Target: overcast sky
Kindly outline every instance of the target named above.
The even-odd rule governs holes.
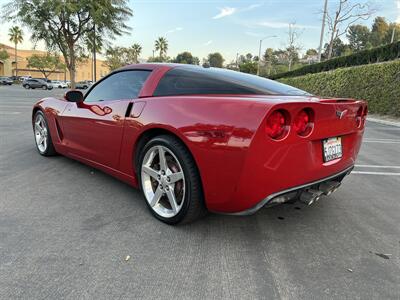
[[[127,22],[132,28],[130,35],[122,36],[113,41],[113,45],[128,46],[136,42],[141,44],[143,48],[142,57],[146,58],[152,55],[155,39],[160,36],[166,37],[169,43],[168,56],[174,56],[181,51],[190,51],[201,59],[211,52],[220,51],[228,62],[234,59],[237,53],[245,54],[250,53],[257,55],[259,39],[266,36],[275,35],[279,37],[264,41],[263,48],[270,47],[275,48],[284,47],[287,39],[288,24],[295,21],[297,30],[302,31],[300,43],[304,50],[318,47],[321,23],[321,16],[319,12],[323,9],[323,0],[275,0],[255,1],[251,0],[227,1],[197,0],[193,1],[179,0],[172,1],[166,0],[144,0],[140,1],[130,1],[129,6],[134,10],[134,16]],[[389,22],[400,21],[400,0],[372,0],[373,5],[378,9],[376,15],[385,16]],[[11,24],[2,22],[0,33],[0,43],[10,44],[8,40],[8,30]],[[30,49],[34,46],[29,42],[29,31],[24,28],[25,40],[20,49]],[[329,5],[332,11],[338,0],[329,0]],[[9,1],[0,0],[0,6]],[[369,26],[374,18],[365,22]],[[44,49],[43,45],[37,45],[38,49]],[[364,0],[352,0],[362,2]]]

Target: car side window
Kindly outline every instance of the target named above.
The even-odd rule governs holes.
[[[146,80],[151,72],[150,70],[128,70],[115,73],[103,80],[93,87],[90,91],[85,98],[85,102],[91,102],[104,101],[126,99],[132,99],[137,98]]]

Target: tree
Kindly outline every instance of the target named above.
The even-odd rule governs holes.
[[[349,46],[349,45],[344,44],[342,40],[340,38],[336,38],[333,43],[331,53],[331,57],[337,57],[345,55],[351,54],[351,50]],[[324,57],[327,58],[330,50],[330,44],[326,43],[328,44],[325,44],[325,48]]]
[[[359,3],[353,4],[351,0],[339,0],[339,1],[334,13],[327,12],[327,18],[330,38],[329,42],[328,47],[327,59],[331,59],[332,55],[334,41],[338,38],[347,33],[349,27],[359,20],[368,20],[375,10],[371,8],[369,3],[367,2],[363,4]]]
[[[155,42],[155,50],[158,51],[159,51],[159,57],[162,58],[166,55],[168,48],[168,43],[167,39],[163,37],[159,37]]]
[[[43,41],[49,50],[58,50],[63,56],[66,65],[70,74],[72,88],[75,88],[76,65],[80,57],[87,53],[85,41],[91,34],[96,26],[96,36],[107,37],[112,37],[126,32],[129,28],[124,21],[132,15],[132,10],[127,6],[128,0],[104,0],[100,1],[90,0],[13,0],[3,6],[3,17],[8,20],[13,21],[18,21],[30,29],[32,33],[31,39],[35,42],[39,41]]]
[[[239,65],[239,71],[242,72],[252,74],[257,74],[258,64],[258,62],[257,61],[253,61],[249,60],[244,62],[240,64]]]
[[[254,56],[250,53],[248,53],[245,55],[246,61],[251,61],[253,57]]]
[[[188,64],[199,65],[199,60],[198,58],[193,56],[190,52],[185,51],[177,55],[176,58],[172,61],[175,63]]]
[[[266,64],[267,70],[266,69],[266,74],[268,77],[271,73],[272,67],[278,63],[278,60],[276,54],[275,56],[275,51],[271,48],[267,48],[264,53],[263,58]]]
[[[399,41],[400,39],[400,23],[390,23],[388,31],[384,39],[384,43],[387,44],[391,43],[393,37],[393,42]]]
[[[223,57],[219,52],[214,52],[216,53],[210,53],[207,58],[206,61],[208,63],[210,67],[214,67],[221,68],[223,67],[224,58]]]
[[[318,51],[315,49],[309,49],[306,51],[306,55],[307,57],[314,56],[318,55]]]
[[[18,26],[14,26],[10,28],[9,33],[9,37],[11,42],[14,43],[15,49],[15,76],[18,76],[18,64],[17,49],[17,45],[23,41],[23,31]]]
[[[7,51],[3,49],[0,49],[0,61],[4,61],[9,58],[9,55]]]
[[[374,19],[374,21],[372,26],[371,35],[371,42],[374,47],[376,47],[380,46],[384,44],[385,37],[387,36],[389,29],[389,25],[384,17],[379,17],[379,16]]]
[[[355,51],[357,51],[369,48],[371,46],[370,41],[371,33],[368,27],[367,26],[359,25],[351,25],[348,30],[347,36],[349,43],[350,48]]]
[[[294,24],[289,24],[288,39],[288,43],[286,49],[286,54],[288,65],[288,70],[291,71],[291,68],[293,63],[298,61],[299,59],[299,55],[298,51],[301,50],[301,46],[298,44],[298,40],[301,34],[295,27]]]
[[[130,49],[132,55],[134,59],[134,63],[138,63],[138,58],[140,55],[142,51],[142,46],[140,44],[136,43],[132,45]]]
[[[65,70],[65,64],[62,63],[58,55],[53,55],[49,53],[46,53],[46,55],[40,55],[34,54],[31,56],[27,58],[28,62],[27,67],[32,68],[39,70],[47,80],[48,76],[58,70]]]
[[[139,49],[137,46],[133,47],[133,46],[129,48],[123,47],[110,47],[106,50],[105,55],[105,64],[109,69],[111,71],[130,64],[137,63],[138,57],[138,53]],[[137,44],[140,48],[141,51],[141,46]]]

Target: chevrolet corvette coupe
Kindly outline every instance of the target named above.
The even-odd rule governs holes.
[[[118,69],[93,85],[85,95],[76,90],[67,91],[63,99],[46,98],[39,101],[33,106],[32,121],[37,151],[44,156],[61,154],[97,168],[141,189],[146,203],[153,215],[165,223],[172,224],[193,221],[208,211],[240,215],[252,214],[263,207],[298,200],[310,204],[336,190],[345,176],[351,172],[360,148],[368,108],[364,101],[349,99],[327,99],[316,97],[301,90],[273,81],[259,77],[228,70],[176,64],[137,64]]]

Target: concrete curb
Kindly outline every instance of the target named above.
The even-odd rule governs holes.
[[[390,121],[376,118],[368,117],[367,116],[367,121],[368,121],[381,124],[393,126],[398,127],[400,127],[400,122]]]

